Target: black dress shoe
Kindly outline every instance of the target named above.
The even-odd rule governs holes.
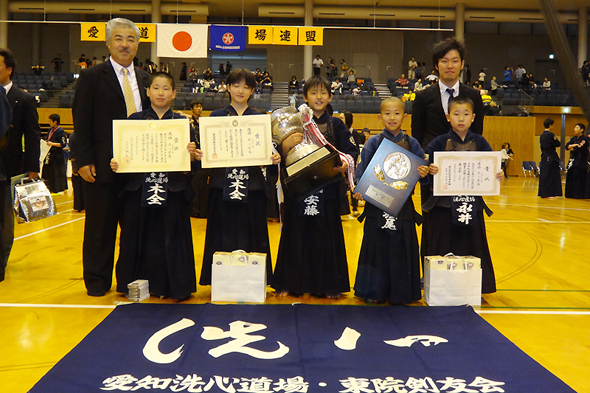
[[[87,290],[87,292],[88,296],[97,297],[101,297],[106,295],[106,291],[102,290]]]

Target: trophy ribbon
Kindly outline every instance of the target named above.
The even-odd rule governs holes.
[[[319,146],[329,145],[337,151],[341,159],[347,163],[348,167],[347,172],[350,189],[354,191],[355,162],[351,155],[343,153],[337,149],[329,142],[327,140],[321,132],[313,120],[313,112],[306,104],[302,104],[298,109],[302,116],[305,132],[304,137],[304,141],[313,143]]]

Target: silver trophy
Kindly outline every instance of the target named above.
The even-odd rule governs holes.
[[[341,164],[340,159],[337,151],[331,145],[319,146],[311,142],[302,142],[291,148],[284,161],[285,166],[281,171],[282,182],[290,195],[296,200],[300,201],[328,185],[341,179],[343,175],[333,169]],[[296,109],[291,106],[275,110],[271,115],[272,134],[274,143],[278,145],[282,144],[284,140],[295,133],[305,134],[302,114]]]
[[[304,123],[298,110],[290,106],[275,110],[271,115],[272,136],[274,141],[277,145],[281,145],[286,138],[296,133],[304,134]],[[288,166],[313,152],[319,148],[318,146],[312,143],[302,142],[292,148],[285,159],[285,165]]]

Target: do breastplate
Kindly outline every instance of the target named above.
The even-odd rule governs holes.
[[[475,141],[473,140],[468,141],[464,143],[460,143],[449,138],[446,144],[445,151],[477,151],[477,149]]]

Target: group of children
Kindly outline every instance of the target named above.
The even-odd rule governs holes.
[[[262,167],[237,168],[216,168],[210,176],[206,235],[200,281],[200,285],[210,285],[213,252],[240,249],[267,254],[267,281],[279,296],[309,294],[335,299],[341,294],[350,290],[350,283],[344,238],[339,208],[347,199],[339,183],[329,185],[301,201],[295,200],[286,192],[282,206],[283,225],[275,269],[273,274],[268,232],[266,204],[271,191]],[[135,174],[129,181],[124,193],[126,213],[120,244],[121,250],[117,266],[118,291],[125,293],[127,284],[138,278],[149,279],[151,293],[183,300],[196,291],[189,207],[192,192],[186,173],[154,174]],[[421,221],[410,196],[392,225],[383,225],[385,212],[367,202],[365,208],[364,238],[362,243],[354,289],[356,295],[370,302],[410,303],[420,299],[420,259],[416,227]],[[472,101],[458,97],[451,101],[448,118],[452,129],[432,141],[424,153],[418,142],[400,129],[406,116],[403,102],[395,97],[382,101],[379,117],[385,127],[381,134],[368,140],[363,149],[356,173],[356,180],[360,179],[384,137],[426,160],[417,168],[423,184],[431,183],[438,170],[433,161],[435,152],[458,146],[455,150],[492,150],[484,138],[468,131],[474,118]],[[428,216],[431,240],[426,255],[452,253],[482,257],[484,292],[493,292],[495,288],[483,217],[484,201],[475,205],[477,220],[475,226],[454,226],[450,203],[444,197],[432,201]],[[313,112],[313,119],[321,133],[338,150],[353,157],[357,162],[358,150],[347,126],[339,119],[328,115],[325,110],[332,98],[331,85],[325,77],[315,76],[306,81],[303,91],[304,100]],[[232,102],[226,107],[212,112],[210,116],[245,116],[258,114],[247,104],[256,87],[255,77],[247,70],[238,67],[228,75],[227,84]],[[169,109],[175,94],[174,81],[166,74],[152,74],[148,91],[152,107],[129,117],[136,119],[165,119],[180,117]],[[145,204],[143,189],[155,178],[169,178],[165,207]],[[302,141],[302,134],[293,134],[284,140],[271,157],[272,163],[283,165],[288,152]],[[236,173],[241,175],[245,190],[241,199],[231,198],[229,185]],[[203,153],[198,147],[198,140],[193,140],[187,147],[192,159],[200,160]],[[346,174],[348,164],[344,162],[333,170]],[[111,166],[115,172],[119,166],[113,160]],[[501,180],[504,174],[500,171],[496,176]],[[355,193],[354,198],[361,199],[361,193]]]

